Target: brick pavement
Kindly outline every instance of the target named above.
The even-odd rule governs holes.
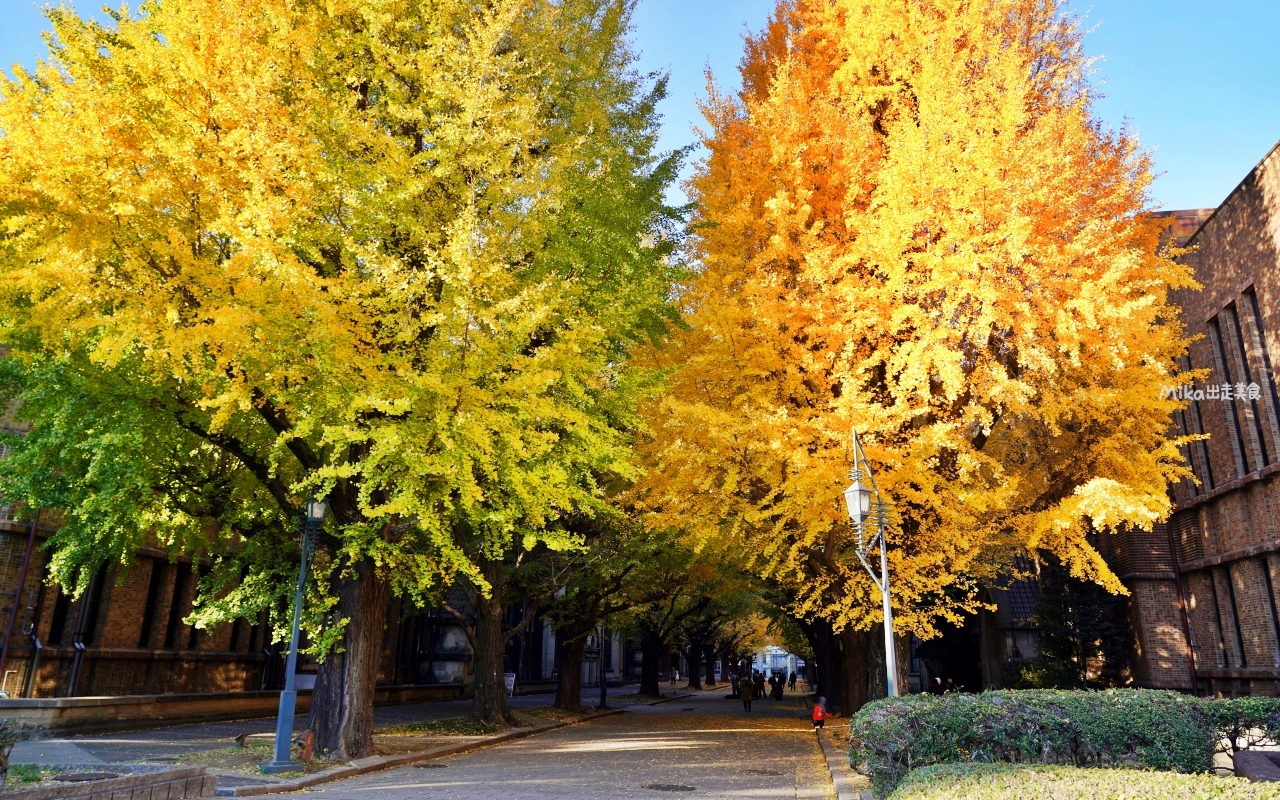
[[[550,800],[700,798],[834,800],[835,793],[801,695],[792,693],[782,702],[759,700],[749,715],[737,701],[723,699],[727,689],[721,688],[660,706],[631,708],[619,715],[456,756],[315,787],[306,793],[322,800]]]

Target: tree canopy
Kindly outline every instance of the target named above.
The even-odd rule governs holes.
[[[82,586],[102,559],[127,560],[146,537],[246,564],[253,575],[279,567],[260,555],[290,549],[295,520],[308,493],[330,496],[332,513],[318,560],[330,601],[324,636],[345,636],[337,650],[341,680],[372,686],[370,652],[380,640],[377,605],[388,591],[421,598],[458,575],[492,593],[481,563],[517,546],[574,547],[558,516],[600,508],[606,482],[635,474],[629,433],[651,377],[628,366],[628,352],[666,325],[676,214],[661,198],[678,160],[655,153],[655,104],[664,87],[632,72],[625,36],[631,7],[615,0],[407,3],[366,0],[325,4],[279,0],[152,0],[102,26],[52,8],[51,60],[0,85],[0,323],[22,390],[50,380],[76,393],[29,393],[22,406],[37,432],[6,467],[5,495],[71,512],[57,542],[57,579]],[[349,740],[320,737],[321,747],[361,754],[369,731]],[[354,603],[378,624],[350,625]]]
[[[1190,276],[1160,247],[1158,225],[1147,211],[1151,164],[1130,132],[1106,129],[1094,116],[1079,25],[1057,0],[819,2],[783,1],[765,30],[747,38],[740,94],[728,95],[709,82],[704,143],[708,153],[687,187],[697,207],[688,248],[700,271],[681,300],[689,327],[651,355],[656,365],[681,364],[668,393],[652,405],[652,464],[640,493],[661,524],[684,525],[700,536],[735,537],[758,555],[758,572],[792,587],[794,612],[864,629],[879,621],[878,594],[853,555],[851,529],[839,499],[849,466],[850,427],[859,430],[878,480],[899,514],[889,536],[895,618],[906,629],[927,633],[931,619],[973,607],[977,585],[1020,547],[1054,551],[1074,574],[1123,590],[1086,535],[1127,525],[1147,527],[1169,514],[1168,482],[1188,473],[1168,430],[1173,404],[1159,395],[1187,341],[1167,290],[1191,285]]]

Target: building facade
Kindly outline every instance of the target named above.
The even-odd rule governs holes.
[[[283,645],[271,642],[264,612],[258,619],[241,619],[202,631],[182,622],[191,613],[201,566],[157,548],[140,548],[132,565],[104,568],[77,600],[47,582],[47,552],[42,546],[55,527],[43,518],[39,525],[17,520],[11,506],[0,506],[0,647],[3,651],[3,691],[10,697],[110,696],[274,690],[284,686]],[[471,649],[462,630],[451,616],[438,609],[419,609],[394,598],[388,608],[378,682],[384,686],[459,686],[465,695],[473,678]],[[508,642],[504,667],[523,689],[553,689],[559,666],[554,630],[546,619],[538,619]],[[598,684],[601,666],[609,683],[622,681],[625,646],[621,636],[606,629],[603,652],[594,635],[588,643],[583,664],[583,685]],[[299,689],[311,688],[316,668],[315,660],[302,657],[299,666]],[[523,621],[526,608],[518,601],[505,609],[506,625],[514,627]]]
[[[1133,637],[1130,668],[1136,685],[1226,696],[1280,694],[1280,497],[1280,397],[1272,364],[1280,357],[1280,146],[1274,148],[1217,209],[1171,213],[1171,232],[1194,250],[1183,257],[1204,289],[1176,292],[1188,333],[1198,337],[1181,365],[1184,372],[1208,370],[1204,381],[1174,380],[1172,389],[1189,399],[1186,410],[1175,415],[1176,432],[1207,437],[1183,449],[1197,480],[1184,480],[1170,490],[1176,507],[1168,523],[1150,532],[1133,531],[1100,540],[1113,566],[1131,593],[1128,616]]]

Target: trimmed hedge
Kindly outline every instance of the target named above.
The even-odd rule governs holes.
[[[973,762],[1001,762],[1087,766],[1128,766],[1183,773],[1197,773],[1212,770],[1215,751],[1261,745],[1280,732],[1280,700],[1261,698],[1233,700],[1203,699],[1168,691],[1140,690],[1083,691],[1029,690],[976,694],[914,695],[869,703],[851,721],[851,764],[871,777],[876,795],[883,798],[913,769],[934,764]]]
[[[944,764],[920,769],[910,773],[891,796],[891,800],[1047,800],[1131,800],[1135,798],[1158,798],[1162,800],[1280,800],[1280,784],[1251,783],[1241,778],[1145,771],[1132,769],[1088,769],[1067,766],[994,764]]]

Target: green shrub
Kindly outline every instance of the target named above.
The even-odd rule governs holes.
[[[1028,766],[1004,764],[946,764],[919,769],[909,774],[891,796],[892,800],[1028,800],[1128,800],[1132,798],[1158,798],[1162,800],[1280,800],[1280,785],[1264,783],[1251,784],[1246,779],[1202,774],[1194,775],[1126,769],[1086,769],[1064,766]]]
[[[1280,744],[1280,698],[1244,697],[1229,699],[1205,700],[1217,727],[1222,745],[1220,749],[1230,753],[1253,748]]]
[[[1132,766],[1186,773],[1210,771],[1220,735],[1217,722],[1227,714],[1207,701],[1174,692],[1145,690],[1079,691],[1030,690],[989,692],[981,694],[914,695],[869,703],[851,721],[851,764],[871,777],[876,795],[884,798],[911,769],[939,763],[992,762],[1059,764],[1075,766]]]
[[[1039,689],[1065,689],[1080,688],[1075,671],[1071,669],[1065,669],[1055,663],[1037,660],[1028,662],[1020,665],[1004,675],[1003,682],[1006,688],[1016,690]]]

